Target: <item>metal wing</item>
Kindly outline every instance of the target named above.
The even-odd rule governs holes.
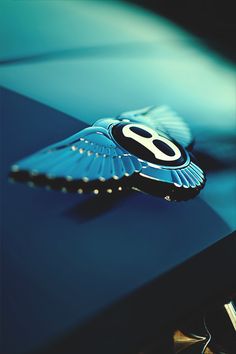
[[[20,161],[12,167],[11,177],[15,179],[46,186],[53,187],[64,191],[68,190],[73,192],[94,191],[96,195],[100,192],[97,188],[107,188],[112,185],[113,186],[118,182],[120,186],[120,181],[123,177],[131,175],[141,170],[142,166],[136,157],[129,154],[116,145],[114,141],[110,139],[109,135],[106,129],[101,127],[89,127],[66,139],[60,142],[50,146]]]
[[[165,133],[170,137],[185,147],[188,147],[193,141],[192,135],[188,126],[184,121],[177,113],[173,111],[167,106],[150,106],[139,110],[126,112],[121,114],[117,119],[124,119],[126,118],[132,121],[141,123],[149,126],[154,129],[159,130]]]

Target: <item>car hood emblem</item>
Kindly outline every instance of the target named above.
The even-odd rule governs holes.
[[[36,185],[59,190],[80,193],[93,193],[97,195],[108,193],[114,193],[132,189],[159,196],[169,201],[187,200],[196,196],[205,184],[205,174],[199,166],[190,150],[193,141],[191,133],[186,123],[174,112],[166,106],[151,107],[124,113],[115,118],[108,118],[100,119],[91,126],[62,141],[52,145],[18,162],[12,166],[10,176],[15,180],[26,182],[30,185]]]

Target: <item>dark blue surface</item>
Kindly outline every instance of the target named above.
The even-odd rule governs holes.
[[[7,176],[10,165],[16,160],[81,129],[85,124],[74,120],[63,114],[10,91],[3,90],[3,137],[2,145],[4,153],[3,196],[3,241],[4,257],[3,261],[4,345],[4,354],[30,352],[78,326],[83,326],[89,319],[93,319],[104,309],[113,304],[119,314],[120,301],[146,284],[153,281],[230,233],[230,229],[222,219],[199,197],[188,202],[170,203],[155,197],[134,193],[118,200],[94,198],[48,191],[40,189],[31,189],[24,185],[7,183]],[[104,347],[106,342],[106,333],[104,333]]]

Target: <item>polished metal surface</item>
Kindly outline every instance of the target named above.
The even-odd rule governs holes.
[[[168,201],[177,200],[187,200],[197,195],[205,184],[205,175],[188,149],[192,142],[192,138],[189,128],[179,116],[167,107],[148,107],[141,110],[124,113],[116,118],[101,119],[92,126],[81,131],[72,136],[14,164],[11,170],[12,179],[28,182],[29,186],[39,185],[61,190],[63,192],[73,192],[81,194],[86,191],[95,194],[119,192],[125,190],[132,189],[160,196]]]

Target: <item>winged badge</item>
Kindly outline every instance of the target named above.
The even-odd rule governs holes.
[[[187,200],[196,196],[205,184],[205,174],[198,164],[190,150],[193,143],[191,132],[185,122],[167,106],[151,106],[139,110],[122,113],[117,118],[106,118],[97,120],[92,126],[84,129],[63,141],[56,143],[34,154],[21,160],[12,166],[10,175],[14,180],[26,182],[31,186],[36,185],[58,190],[79,193],[92,193],[96,195],[124,191],[132,189],[162,197],[169,201]]]

